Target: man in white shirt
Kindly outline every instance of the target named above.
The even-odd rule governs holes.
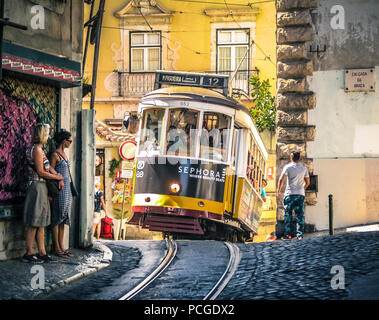
[[[285,229],[284,233],[283,240],[291,239],[291,230],[292,212],[294,209],[296,216],[296,221],[297,229],[296,227],[297,239],[301,240],[303,238],[305,221],[304,214],[305,208],[304,204],[305,196],[305,189],[309,186],[310,182],[309,174],[307,168],[299,163],[300,157],[300,152],[292,152],[290,156],[290,162],[284,167],[279,180],[277,191],[277,197],[282,197],[281,190],[285,178],[287,177],[287,182],[283,202],[285,211],[284,224]]]

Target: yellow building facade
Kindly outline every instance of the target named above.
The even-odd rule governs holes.
[[[118,148],[125,140],[133,140],[133,136],[121,132],[121,122],[127,112],[137,111],[139,99],[146,93],[154,89],[155,70],[164,70],[229,74],[230,78],[230,93],[242,102],[251,105],[248,80],[257,73],[261,79],[269,79],[272,86],[272,94],[276,93],[276,22],[275,1],[260,1],[256,4],[243,0],[214,0],[210,1],[184,0],[114,0],[106,2],[102,26],[95,105],[97,134],[96,145],[100,164],[96,174],[101,174],[109,212],[114,212],[114,207],[118,205],[111,202],[115,192],[114,176],[110,177],[110,161],[119,159]],[[270,155],[268,167],[275,167],[275,147],[273,135],[267,134],[263,137]],[[89,46],[84,75],[91,83],[92,75],[93,47]],[[267,193],[275,195],[275,178],[268,180]],[[85,5],[85,22],[89,19],[90,5]],[[89,108],[90,97],[86,96],[83,102],[83,108]],[[266,204],[266,210],[275,210],[273,200]],[[126,202],[125,206],[130,214],[130,206]],[[99,1],[95,1],[95,14]],[[269,230],[264,230],[265,235]]]

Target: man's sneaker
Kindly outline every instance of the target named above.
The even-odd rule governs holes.
[[[281,239],[284,240],[289,240],[293,238],[289,235],[284,235],[286,236],[282,236]]]
[[[37,258],[41,260],[45,263],[47,263],[58,262],[58,261],[54,259],[50,256],[46,254],[47,255],[39,255],[38,253]]]
[[[32,263],[41,264],[45,262],[43,260],[38,258],[37,256],[32,254],[33,255],[27,255],[25,254],[22,258],[22,262],[28,263]]]
[[[303,238],[303,236],[297,236],[297,240],[302,240]]]

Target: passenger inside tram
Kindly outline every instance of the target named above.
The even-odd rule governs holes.
[[[195,144],[196,138],[195,134],[196,132],[199,112],[187,109],[174,109],[170,111],[169,124],[169,128],[167,134],[167,155],[186,156],[195,156]]]
[[[231,117],[224,114],[212,112],[204,112],[201,129],[200,142],[197,136],[197,134],[200,111],[192,110],[185,108],[178,108],[169,110],[167,129],[167,134],[165,150],[167,155],[191,157],[198,157],[196,144],[200,143],[200,158],[222,162],[226,162],[228,155],[228,147],[231,130]],[[143,156],[158,154],[160,150],[162,135],[162,131],[165,119],[164,120],[165,109],[156,108],[145,110],[143,115],[139,154]]]
[[[208,112],[204,113],[203,123],[200,142],[200,157],[207,159],[226,162],[227,160],[227,150],[229,138],[230,134],[229,134],[231,122],[231,118],[228,116],[223,114]]]

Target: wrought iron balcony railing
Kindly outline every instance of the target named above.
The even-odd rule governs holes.
[[[145,94],[153,90],[154,90],[154,86],[155,74],[154,72],[138,73],[129,73],[123,72],[119,74],[119,92],[121,96],[128,97],[141,97]]]

